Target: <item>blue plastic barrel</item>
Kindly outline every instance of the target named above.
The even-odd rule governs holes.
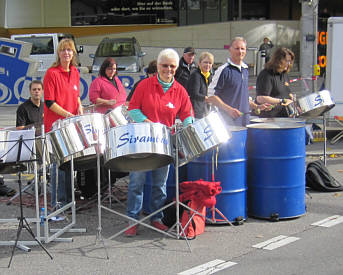
[[[304,124],[298,123],[259,123],[248,125],[247,153],[248,157],[248,211],[249,215],[260,218],[280,219],[297,217],[305,214],[305,159],[306,155],[305,148],[305,129]]]
[[[247,195],[246,193],[247,187],[246,169],[247,165],[246,150],[247,129],[242,127],[232,127],[230,129],[232,136],[226,143],[219,145],[218,154],[216,149],[201,156],[188,164],[188,180],[193,181],[201,179],[208,181],[212,181],[212,155],[214,152],[214,181],[221,181],[222,192],[215,197],[217,201],[215,207],[230,221],[234,221],[238,218],[246,219],[247,215],[246,199]],[[225,221],[217,211],[213,217],[211,209],[207,209],[207,217],[211,219],[215,223],[225,223]]]

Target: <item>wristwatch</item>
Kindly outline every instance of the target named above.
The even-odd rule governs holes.
[[[282,100],[281,98],[279,104],[284,104],[288,101],[284,98]]]

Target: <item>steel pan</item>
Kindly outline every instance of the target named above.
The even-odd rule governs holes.
[[[297,102],[299,112],[300,116],[305,117],[310,117],[308,118],[320,116],[334,107],[335,105],[330,93],[328,90],[323,90],[306,96],[298,99]]]
[[[205,117],[201,119],[197,120],[192,124],[183,129],[175,134],[173,138],[178,139],[179,157],[179,167],[189,162],[204,153],[218,145],[225,142],[231,138],[231,134],[228,130],[223,120],[220,116],[218,112],[212,111]]]
[[[122,105],[120,105],[105,115],[105,124],[107,129],[110,128],[119,126],[123,125],[127,125],[129,122],[129,120],[126,106]]]
[[[47,133],[47,137],[50,141],[52,146],[51,147],[52,151],[60,165],[64,163],[65,159],[78,152],[84,150],[86,144],[85,143],[84,135],[81,128],[75,123],[71,123],[61,127],[57,129],[51,131]]]
[[[74,166],[75,170],[88,169],[96,166],[96,159],[97,153],[102,155],[104,151],[106,143],[104,134],[105,128],[104,115],[100,113],[88,113],[83,115],[75,116],[61,120],[56,121],[53,125],[53,129],[57,127],[73,124],[77,124],[84,139],[83,143],[85,147],[83,150],[79,151],[73,155],[74,159]],[[71,154],[63,159],[60,163],[60,168],[65,169],[69,166],[69,162],[71,159]]]
[[[104,157],[104,164],[106,168],[116,171],[126,172],[135,171],[153,170],[169,164],[173,161],[171,146],[171,137],[169,131],[165,125],[158,123],[132,123],[130,124],[116,127],[109,129],[106,133],[106,147]]]

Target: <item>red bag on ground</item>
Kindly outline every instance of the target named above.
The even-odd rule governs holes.
[[[182,216],[180,220],[181,225],[184,231],[184,234],[182,230],[181,229],[180,235],[181,237],[189,239],[194,239],[196,235],[199,235],[203,233],[205,229],[205,224],[206,208],[202,203],[196,200],[192,200],[187,203],[188,204],[186,205],[195,210],[204,216],[205,217],[203,217],[198,214],[192,215],[196,212],[190,210],[186,208],[184,208]]]
[[[211,208],[216,204],[216,200],[215,196],[220,193],[222,189],[219,182],[208,182],[201,179],[197,181],[189,181],[180,183],[180,188],[183,193],[180,196],[180,201],[201,214],[202,215],[197,214],[193,215],[195,212],[186,208],[184,209],[180,220],[181,224],[184,229],[184,234],[182,231],[180,236],[189,239],[194,239],[196,235],[202,234],[205,229],[205,225],[206,207]]]

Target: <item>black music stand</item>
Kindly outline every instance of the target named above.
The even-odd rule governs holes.
[[[23,214],[22,193],[21,176],[21,172],[27,169],[24,165],[25,168],[21,168],[20,164],[22,164],[22,162],[26,162],[30,160],[21,160],[22,149],[23,145],[24,144],[29,151],[31,151],[30,147],[24,142],[23,135],[20,135],[19,139],[15,141],[15,143],[6,154],[6,155],[11,151],[13,150],[15,152],[17,149],[17,155],[15,164],[13,169],[17,168],[18,176],[19,193],[20,203],[20,215],[17,219],[19,220],[17,231],[17,236],[12,251],[10,260],[8,265],[8,269],[10,267],[14,254],[15,249],[17,246],[18,240],[19,240],[22,229],[25,228],[33,238],[48,255],[52,260],[53,258],[51,255],[34,234],[27,221]],[[2,163],[1,165],[0,163],[0,171],[1,173],[2,168],[7,167],[6,163]]]

